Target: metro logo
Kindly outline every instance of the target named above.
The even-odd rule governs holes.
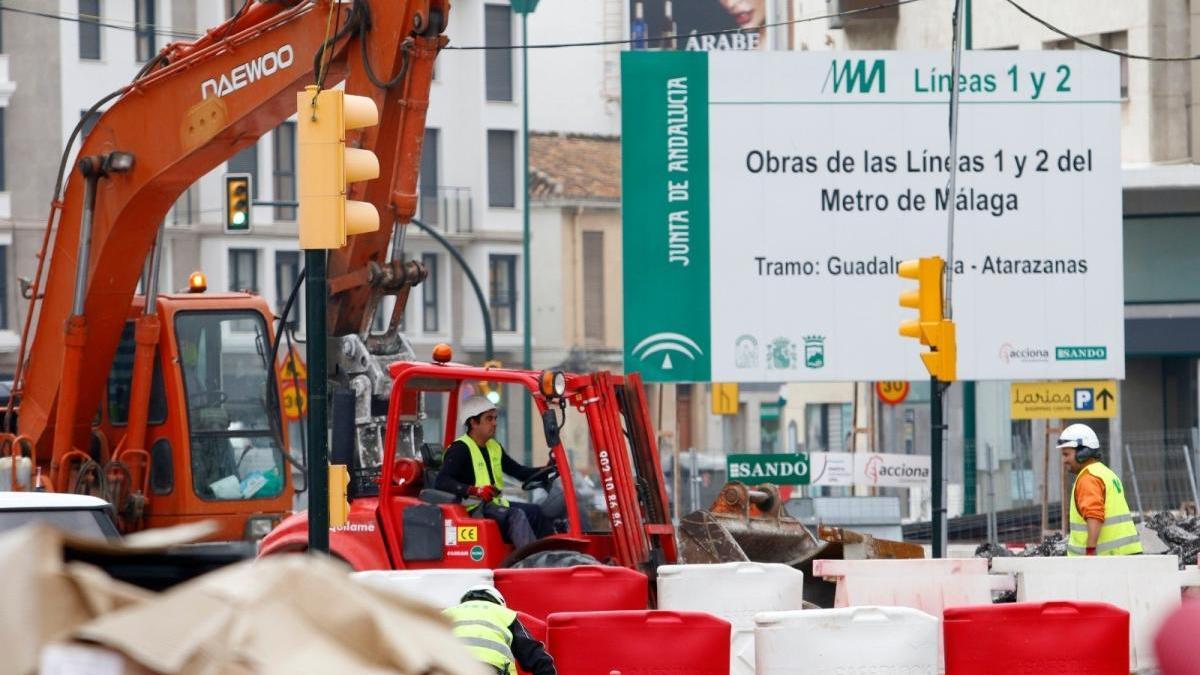
[[[831,78],[833,83],[833,93],[870,93],[876,86],[876,78],[878,78],[878,86],[877,93],[886,93],[886,63],[884,59],[876,59],[872,62],[868,72],[868,62],[864,60],[843,60],[840,64],[836,58],[830,61],[829,69],[821,90],[823,94],[827,91]]]

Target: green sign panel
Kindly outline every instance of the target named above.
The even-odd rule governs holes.
[[[624,358],[627,370],[641,372],[646,381],[711,381],[711,334],[709,305],[710,267],[709,247],[708,62],[704,52],[639,53],[625,52],[622,56],[622,138],[624,302]]]
[[[781,485],[808,485],[810,481],[810,464],[808,454],[740,454],[727,456],[727,480],[740,482],[751,485],[770,483]]]

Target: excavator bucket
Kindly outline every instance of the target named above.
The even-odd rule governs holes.
[[[777,488],[773,485],[758,486],[752,489],[739,482],[730,482],[725,485],[709,510],[694,512],[683,517],[679,526],[680,556],[685,563],[715,563],[741,561],[775,562],[798,567],[818,555],[825,547],[803,524],[785,513]]]
[[[771,484],[749,487],[737,481],[725,485],[709,510],[690,513],[681,519],[678,531],[681,562],[695,564],[746,561],[781,563],[800,569],[806,575],[805,599],[818,606],[832,607],[834,586],[812,576],[812,560],[820,559],[919,558],[925,554],[920,545],[876,538],[871,535],[835,527],[819,527],[816,536],[798,520],[786,513],[777,487]]]

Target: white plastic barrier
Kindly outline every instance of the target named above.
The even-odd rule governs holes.
[[[813,564],[813,575],[836,582],[835,607],[876,606],[897,606],[917,609],[940,619],[945,607],[991,603],[991,591],[994,582],[988,571],[987,559],[974,559],[831,560],[816,560]]]
[[[854,607],[850,608],[762,613],[756,616],[755,649],[758,675],[796,675],[800,673],[903,673],[907,675],[934,675],[938,672],[940,620],[917,610],[901,607]]]
[[[754,619],[759,612],[802,609],[804,576],[800,571],[786,565],[774,563],[734,562],[719,564],[674,565],[658,567],[657,591],[659,609],[702,611],[722,618],[732,623],[730,674],[735,675],[751,675],[755,674]]]
[[[1195,581],[1196,572],[1178,570],[1178,557],[1171,555],[1142,555],[1136,556],[993,558],[992,572],[1016,575],[1017,601],[1078,600],[1107,602],[1130,612],[1130,669],[1135,672],[1152,670],[1155,664],[1153,638],[1160,624],[1170,612],[1181,604],[1181,588]]]
[[[373,586],[399,592],[442,609],[458,604],[466,590],[476,585],[493,583],[493,572],[488,569],[448,569],[446,570],[423,570],[367,571],[351,573],[351,577],[356,581]]]

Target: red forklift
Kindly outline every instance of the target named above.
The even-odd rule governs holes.
[[[354,468],[348,521],[330,529],[330,552],[356,570],[507,567],[540,553],[568,552],[652,574],[658,566],[679,561],[658,452],[640,375],[602,372],[588,375],[469,366],[450,362],[450,348],[439,344],[433,363],[402,361],[390,365],[392,383],[382,464],[373,475],[368,468]],[[518,550],[503,539],[496,521],[473,516],[455,496],[432,488],[444,448],[462,433],[457,421],[457,407],[466,387],[476,388],[479,382],[522,387],[540,414],[545,440],[552,462],[522,485],[525,491],[545,491],[543,511],[556,525],[556,533]],[[575,470],[559,437],[569,406],[579,412],[587,424],[593,474]],[[307,549],[307,511],[290,516],[262,540],[259,556]],[[440,444],[417,443],[421,396],[448,394],[443,437]],[[590,498],[580,480],[595,484]]]

